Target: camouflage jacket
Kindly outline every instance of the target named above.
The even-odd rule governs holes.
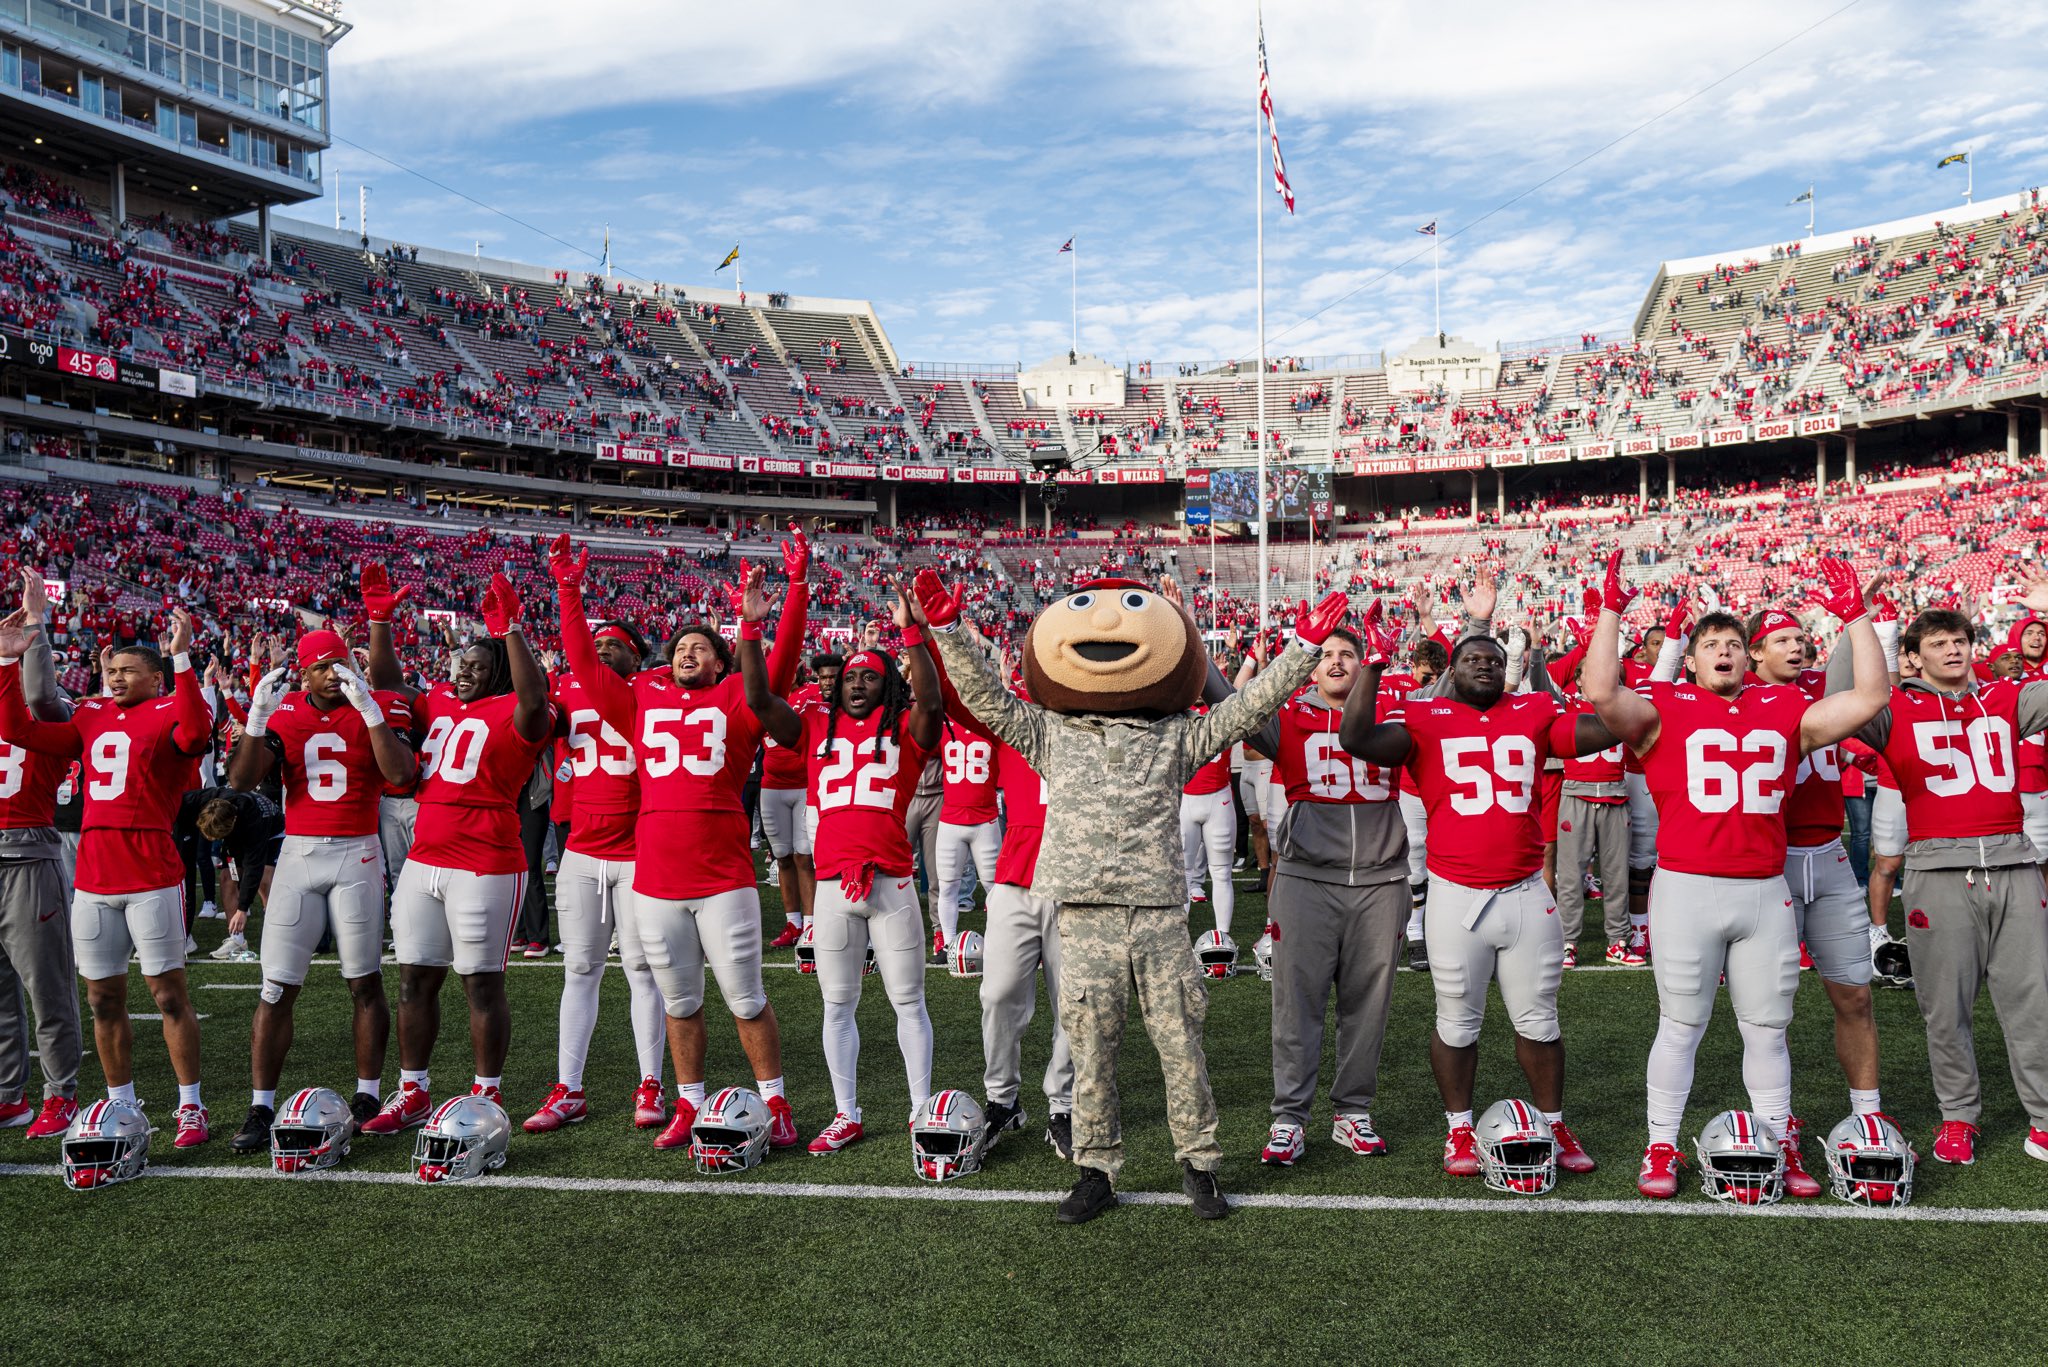
[[[1179,818],[1182,790],[1203,762],[1257,731],[1314,672],[1321,652],[1293,643],[1241,692],[1215,705],[1205,714],[1181,713],[1156,720],[1122,715],[1060,715],[1011,695],[979,648],[958,630],[935,630],[929,635],[963,704],[992,732],[1020,752],[1043,780],[1047,811],[1032,893],[1064,903],[1142,906],[1176,906],[1186,901],[1186,878]]]

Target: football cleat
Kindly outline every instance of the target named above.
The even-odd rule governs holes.
[[[654,1139],[653,1146],[657,1151],[688,1147],[691,1142],[691,1133],[696,1117],[696,1106],[685,1098],[677,1097],[675,1109],[668,1123]]]
[[[1557,1162],[1560,1169],[1578,1175],[1588,1174],[1596,1170],[1597,1165],[1564,1121],[1551,1122],[1552,1133],[1557,1145]]]
[[[1945,1121],[1941,1126],[1933,1147],[1934,1157],[1945,1164],[1970,1165],[1975,1162],[1974,1145],[1979,1131],[1977,1125],[1961,1121]]]
[[[23,1097],[11,1102],[0,1103],[0,1128],[14,1128],[28,1125],[35,1111],[35,1106]]]
[[[523,1122],[522,1127],[526,1133],[536,1134],[551,1132],[570,1124],[580,1123],[587,1118],[588,1111],[584,1092],[580,1089],[572,1091],[563,1084],[556,1083],[538,1110]]]
[[[984,1102],[983,1109],[987,1131],[985,1150],[994,1150],[1004,1132],[1020,1129],[1028,1120],[1028,1115],[1019,1103]]]
[[[2048,1161],[2048,1130],[2037,1127],[2031,1127],[2023,1145],[2024,1152],[2030,1157],[2042,1161]]]
[[[660,1082],[654,1077],[644,1078],[634,1091],[632,1103],[635,1127],[648,1128],[664,1124],[668,1117],[668,1111]]]
[[[1800,941],[1799,966],[1802,971],[1811,971],[1814,967],[1814,963],[1805,941]]]
[[[1641,1194],[1652,1199],[1670,1199],[1676,1195],[1678,1184],[1677,1169],[1683,1165],[1683,1159],[1676,1147],[1667,1143],[1653,1143],[1646,1148],[1638,1179],[1638,1189]]]
[[[1290,1167],[1302,1157],[1305,1151],[1305,1138],[1303,1126],[1283,1121],[1272,1124],[1259,1161],[1268,1166]]]
[[[1631,941],[1616,941],[1607,947],[1605,958],[1608,965],[1633,968],[1644,966],[1646,960]]]
[[[78,1105],[72,1097],[53,1096],[45,1099],[40,1113],[27,1130],[24,1137],[31,1140],[63,1135],[78,1112]]]
[[[802,933],[801,928],[794,923],[785,921],[784,927],[773,940],[768,943],[768,948],[775,949],[789,948],[796,944]]]
[[[1786,1192],[1795,1198],[1804,1199],[1818,1198],[1822,1190],[1820,1183],[1805,1170],[1800,1152],[1800,1142],[1803,1126],[1798,1117],[1788,1117],[1785,1133],[1781,1141],[1785,1167],[1784,1178]]]
[[[208,1113],[204,1106],[196,1104],[186,1104],[178,1107],[175,1116],[175,1128],[174,1147],[181,1149],[196,1147],[208,1141],[210,1137]]]
[[[1443,1147],[1443,1171],[1449,1175],[1463,1177],[1480,1175],[1481,1169],[1474,1128],[1471,1124],[1462,1124],[1450,1129]]]
[[[1702,1178],[1702,1191],[1713,1199],[1748,1206],[1775,1204],[1785,1193],[1786,1149],[1792,1145],[1772,1139],[1759,1117],[1745,1110],[1728,1110],[1710,1119],[1695,1140],[1695,1149]]]
[[[434,1108],[431,1098],[425,1089],[414,1083],[406,1082],[386,1100],[380,1110],[362,1125],[361,1133],[373,1135],[391,1135],[423,1123]]]
[[[1426,973],[1430,971],[1426,943],[1423,939],[1418,938],[1409,942],[1407,967],[1412,971]]]
[[[242,1126],[230,1141],[230,1152],[240,1155],[254,1154],[268,1151],[271,1145],[271,1128],[277,1114],[273,1107],[251,1104]]]
[[[929,958],[931,963],[944,963],[946,959],[946,952],[947,946],[945,937],[942,927],[933,931],[933,941]]]
[[[1578,965],[1578,953],[1576,944],[1567,944],[1564,948],[1562,954],[1562,967],[1566,969],[1575,969]]]
[[[1521,1100],[1509,1099],[1497,1102],[1481,1115],[1475,1128],[1461,1127],[1476,1150],[1487,1188],[1519,1195],[1540,1195],[1555,1188],[1558,1170],[1558,1147],[1551,1125],[1536,1108]],[[1452,1171],[1452,1156],[1447,1148],[1446,1171]]]
[[[1053,1147],[1063,1161],[1072,1162],[1074,1152],[1071,1116],[1069,1112],[1055,1111],[1049,1114],[1044,1137],[1049,1146]]]
[[[771,1148],[782,1149],[794,1147],[801,1141],[791,1105],[783,1095],[767,1098],[767,1106],[770,1116],[769,1142]]]
[[[864,1137],[862,1124],[842,1113],[837,1115],[809,1144],[808,1151],[812,1156],[823,1156],[837,1153]]]
[[[481,1084],[473,1084],[470,1095],[484,1097],[502,1109],[503,1104],[501,1088],[496,1086],[485,1086]]]
[[[1358,1113],[1347,1115],[1340,1114],[1335,1118],[1332,1135],[1334,1141],[1358,1156],[1381,1156],[1387,1152],[1386,1143],[1376,1132],[1369,1114]]]
[[[1830,1193],[1837,1198],[1858,1205],[1895,1208],[1910,1204],[1916,1156],[1903,1133],[1889,1117],[1875,1112],[1848,1116],[1830,1132],[1824,1150]]]

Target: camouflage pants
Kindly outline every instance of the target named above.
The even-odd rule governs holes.
[[[1216,1108],[1202,1045],[1208,998],[1188,936],[1186,906],[1061,905],[1057,916],[1062,966],[1058,1015],[1071,1047],[1075,1076],[1072,1115],[1075,1163],[1117,1176],[1123,1161],[1116,1069],[1133,989],[1164,1074],[1168,1120],[1178,1158],[1210,1172],[1221,1167]]]

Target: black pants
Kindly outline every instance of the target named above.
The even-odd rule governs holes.
[[[552,945],[548,930],[548,897],[545,876],[544,853],[547,833],[550,825],[550,814],[547,806],[529,807],[522,798],[519,804],[521,839],[527,863],[528,879],[514,934],[516,943],[539,943]]]

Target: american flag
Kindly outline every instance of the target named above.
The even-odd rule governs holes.
[[[1295,199],[1285,168],[1278,137],[1269,85],[1269,75],[1262,20],[1258,29],[1258,63],[1259,103],[1271,137],[1273,170],[1276,192],[1281,196],[1288,212],[1292,214],[1295,209]]]

